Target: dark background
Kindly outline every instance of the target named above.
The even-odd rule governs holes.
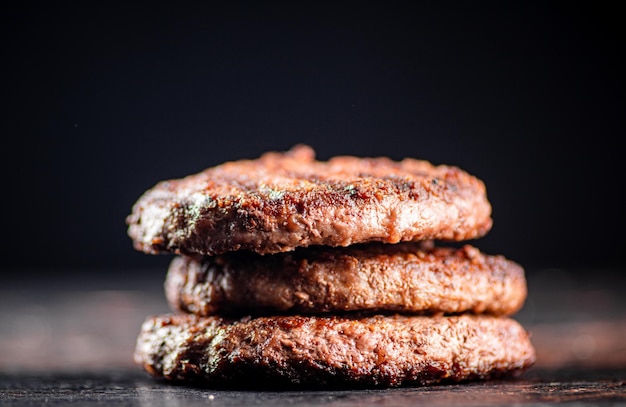
[[[299,142],[313,146],[322,160],[338,154],[419,158],[459,166],[484,180],[493,206],[494,227],[486,237],[473,243],[487,253],[506,255],[529,269],[608,267],[622,268],[624,234],[623,167],[624,104],[623,21],[612,3],[592,2],[583,5],[564,2],[264,2],[75,3],[2,5],[3,102],[2,273],[77,272],[165,267],[170,256],[151,256],[133,251],[124,220],[138,196],[160,180],[180,177],[229,160],[253,158],[268,150],[284,150]]]

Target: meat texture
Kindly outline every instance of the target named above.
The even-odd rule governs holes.
[[[144,323],[137,341],[135,360],[151,375],[173,381],[225,387],[248,387],[257,385],[350,386],[387,387],[406,385],[422,385],[515,375],[534,364],[535,354],[525,330],[512,318],[468,315],[447,317],[402,316],[338,317],[294,316],[247,318],[231,321],[218,317],[198,317],[191,315],[162,315],[148,318]]]
[[[383,310],[407,313],[487,313],[495,315],[510,315],[518,311],[526,300],[527,288],[523,268],[516,263],[501,256],[490,256],[467,244],[461,248],[443,247],[430,247],[423,243],[357,245],[346,248],[316,248],[299,249],[293,252],[264,256],[248,253],[232,253],[210,257],[196,256],[179,256],[172,259],[165,283],[165,293],[171,308],[178,311],[206,316],[215,314],[232,315],[286,313],[300,313],[307,314],[367,310]]]
[[[246,250],[264,254],[283,252],[314,245],[341,246],[369,242],[396,243],[402,241],[434,239],[456,241],[478,238],[486,234],[492,226],[491,209],[484,184],[481,180],[456,167],[442,165],[436,166],[426,161],[407,158],[401,161],[393,161],[386,157],[366,158],[339,156],[326,161],[315,161],[313,149],[299,144],[286,153],[269,152],[256,159],[227,162],[181,179],[162,181],[144,193],[133,206],[131,213],[127,218],[128,232],[136,249],[148,253],[168,253],[214,255],[231,251]]]

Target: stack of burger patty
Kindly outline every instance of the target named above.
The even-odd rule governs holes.
[[[231,387],[267,383],[278,385],[387,387],[405,385],[421,385],[493,378],[521,373],[535,362],[535,352],[525,329],[510,316],[523,306],[527,292],[523,268],[500,255],[487,255],[463,241],[483,237],[492,227],[491,209],[483,182],[455,166],[434,165],[417,159],[360,158],[342,155],[323,162],[316,160],[311,147],[299,145],[286,152],[267,152],[258,159],[227,162],[186,178],[161,182],[140,196],[127,220],[135,249],[151,254],[174,253],[165,283],[165,293],[173,313],[148,317],[142,326],[135,349],[135,361],[153,376],[179,382]]]

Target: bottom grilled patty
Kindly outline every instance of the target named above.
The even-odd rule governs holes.
[[[482,315],[430,316],[301,316],[262,317],[231,320],[218,317],[200,317],[192,315],[162,315],[146,318],[137,340],[134,358],[152,376],[173,381],[220,387],[252,387],[270,384],[275,385],[386,387],[405,385],[421,385],[493,378],[516,374],[531,366],[535,360],[534,349],[524,328],[515,319]]]

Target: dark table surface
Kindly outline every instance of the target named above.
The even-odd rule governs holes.
[[[577,270],[545,269],[527,273],[529,292],[524,308],[514,317],[528,329],[537,351],[537,363],[520,377],[515,379],[423,387],[359,390],[289,390],[241,391],[196,388],[170,384],[150,378],[131,361],[134,344],[141,323],[148,315],[169,312],[161,286],[165,276],[162,270],[141,270],[84,272],[62,277],[48,275],[35,278],[27,272],[5,278],[0,287],[0,405],[36,405],[45,404],[68,405],[255,405],[259,406],[302,405],[348,406],[381,404],[386,405],[548,405],[553,404],[626,405],[626,272],[619,270]]]

